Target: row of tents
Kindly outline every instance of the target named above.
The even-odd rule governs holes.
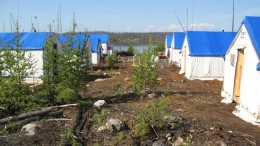
[[[233,101],[238,102],[237,111],[235,114],[246,120],[256,124],[260,117],[260,26],[260,17],[252,16],[246,16],[242,22],[238,32],[219,32],[197,31],[175,32],[171,35],[166,35],[165,46],[165,55],[169,57],[169,62],[177,64],[180,68],[180,74],[185,74],[185,77],[189,79],[210,80],[218,79],[219,80],[223,80],[223,84],[221,96],[225,98],[221,102],[229,103]],[[241,115],[251,115],[246,118]]]
[[[67,43],[72,43],[72,48],[84,50],[89,54],[85,54],[89,57],[89,65],[98,65],[105,56],[112,54],[112,48],[110,47],[109,34],[83,34],[83,33],[71,35],[63,34],[58,34],[51,32],[23,32],[19,33],[9,32],[4,33],[0,33],[0,49],[11,49],[17,47],[16,44],[17,38],[19,38],[19,45],[20,43],[19,49],[25,51],[25,55],[29,56],[30,54],[35,62],[34,72],[33,76],[29,76],[25,78],[25,82],[33,84],[43,82],[40,78],[43,74],[43,68],[45,51],[46,44],[48,39],[52,39],[53,48],[58,50],[58,51],[62,50],[63,45]]]

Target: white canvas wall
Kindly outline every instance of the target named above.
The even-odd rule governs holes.
[[[241,49],[244,48],[244,60],[241,80],[240,93],[240,105],[256,118],[259,114],[260,102],[260,72],[256,70],[256,66],[259,61],[258,57],[252,44],[249,36],[244,26],[243,25],[233,45],[227,53],[226,55],[225,68],[225,73],[223,85],[223,90],[221,95],[226,98],[232,99],[234,88],[235,71],[236,67],[237,57],[237,49]],[[235,64],[231,65],[231,53],[234,57],[235,55],[234,63]]]
[[[107,54],[108,52],[107,48],[108,50],[108,46],[107,43],[101,43],[103,49],[102,52],[103,54]]]
[[[189,53],[188,44],[187,37],[185,36],[182,48],[181,52],[182,50],[181,57],[180,66],[181,68],[179,73],[181,74],[185,73],[185,69],[186,71],[185,66],[186,68],[185,64],[187,57]]]
[[[186,72],[185,77],[189,79],[193,79],[208,80],[212,80],[216,79],[219,80],[223,80],[224,72],[224,58],[222,57],[201,57],[189,56],[187,57],[187,61]]]
[[[32,60],[36,61],[35,62],[35,68],[30,69],[30,71],[32,71],[35,73],[31,76],[29,76],[25,78],[25,82],[34,84],[36,83],[40,83],[43,81],[40,78],[43,74],[44,52],[43,50],[33,50],[33,49],[29,51],[26,51],[26,56],[29,56],[30,53],[32,56]],[[57,49],[60,50],[62,49],[62,44],[59,40],[56,35],[52,35],[52,39],[53,39],[55,44],[57,44]]]

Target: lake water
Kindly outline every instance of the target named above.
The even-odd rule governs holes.
[[[120,51],[127,51],[127,50],[129,46],[116,45],[112,45],[113,49],[113,51],[117,51],[115,50]],[[134,45],[133,48],[134,48],[140,53],[144,52],[142,51],[145,50],[148,48],[148,45]]]

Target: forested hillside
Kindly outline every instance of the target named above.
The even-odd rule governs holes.
[[[156,44],[159,42],[165,41],[165,36],[168,34],[173,34],[170,32],[149,32],[145,33],[141,32],[89,32],[92,33],[105,33],[110,35],[110,43],[114,45],[126,45],[124,46],[133,45],[142,45],[147,44],[151,36],[152,39],[154,44]]]

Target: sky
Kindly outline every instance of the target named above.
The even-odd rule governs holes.
[[[232,31],[233,0],[0,0],[0,32],[9,32],[15,29],[14,23],[18,20],[20,28],[20,31],[30,32],[33,24],[37,31],[49,31],[50,27],[52,31],[59,32],[72,31],[73,15],[77,26],[76,31],[98,31],[121,32],[173,32],[187,30],[218,31]],[[235,5],[234,6],[235,13],[234,14],[234,31],[238,30],[245,16],[260,16],[260,0],[234,0]],[[61,21],[61,25],[58,28],[58,17]],[[61,12],[60,17],[57,15]]]

